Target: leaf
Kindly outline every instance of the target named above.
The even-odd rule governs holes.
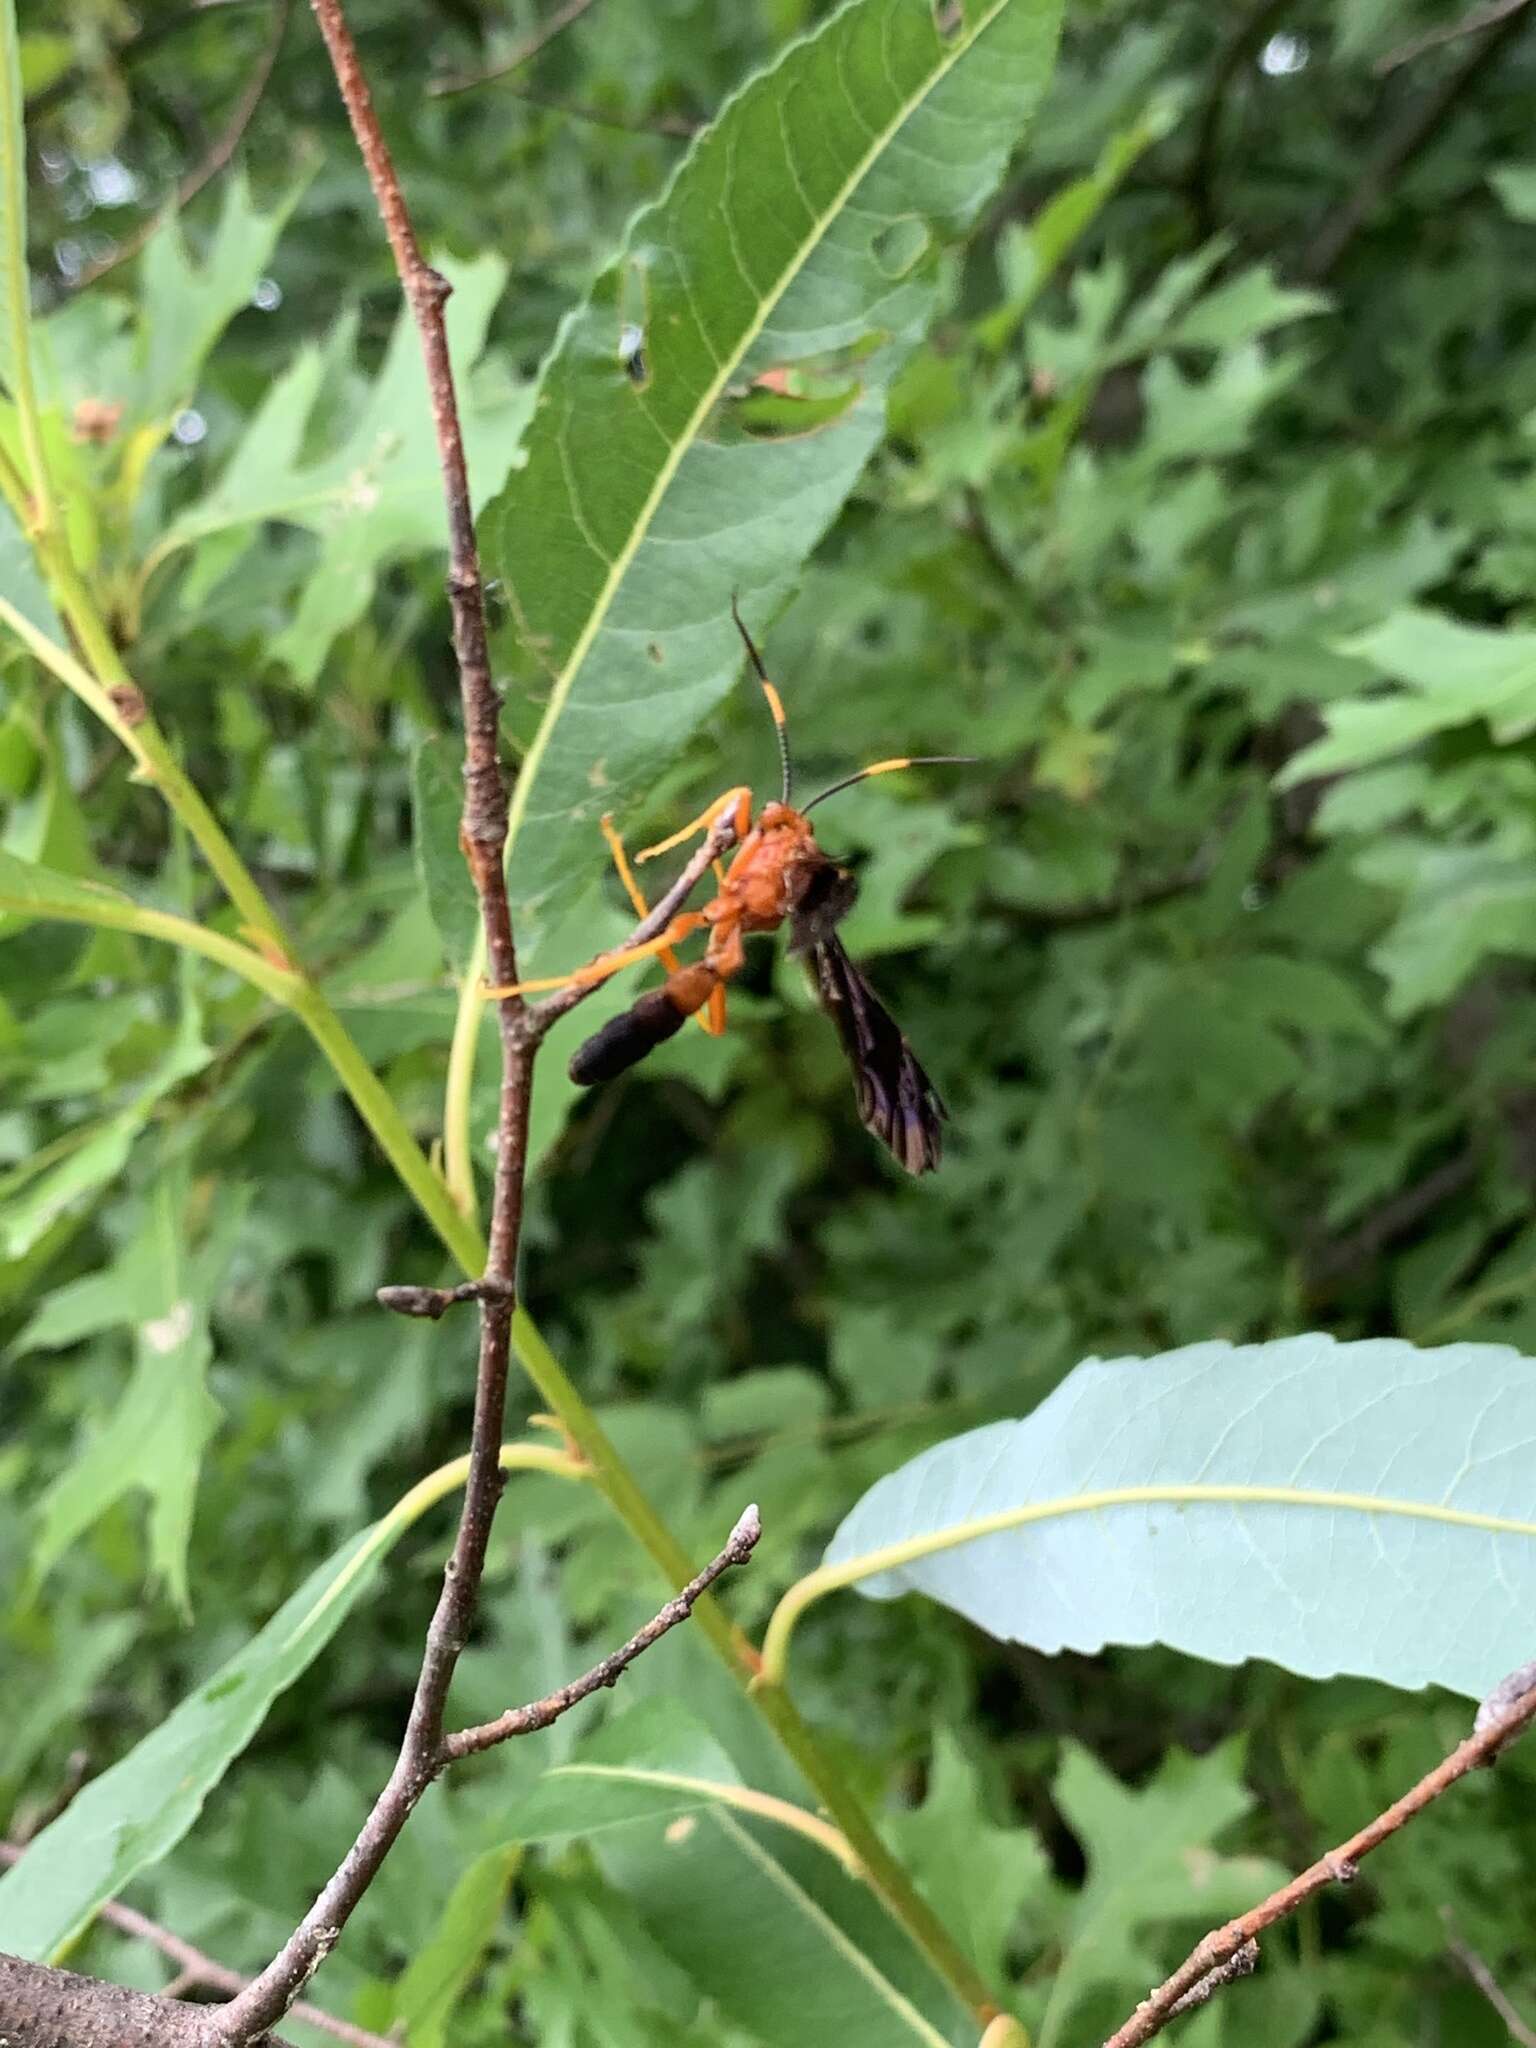
[[[0,0],[0,383],[13,397],[17,393],[19,350],[26,346],[30,287],[26,260],[27,210],[25,143],[20,46],[15,0]]]
[[[306,349],[270,390],[212,490],[175,519],[149,559],[150,567],[182,548],[239,530],[253,537],[265,521],[304,527],[319,540],[319,558],[305,583],[296,612],[269,649],[305,683],[313,683],[336,636],[365,614],[380,571],[391,562],[444,548],[447,530],[437,450],[418,336],[408,310],[401,309],[381,368],[346,439],[315,462],[305,459],[315,410],[330,376],[349,363],[353,336],[349,325],[338,325],[324,351]],[[484,389],[468,373],[483,348],[489,320],[506,281],[506,263],[488,255],[468,264],[442,260],[439,267],[453,289],[446,315],[450,350],[459,376],[474,499],[477,505],[504,479],[527,417],[529,395],[520,389]],[[232,560],[221,550],[217,573],[230,574]]]
[[[1436,734],[1487,718],[1497,742],[1509,744],[1536,728],[1536,633],[1471,627],[1422,608],[1402,608],[1369,631],[1341,643],[1339,651],[1388,673],[1406,686],[1406,691],[1383,697],[1349,698],[1323,708],[1329,732],[1293,758],[1278,779],[1280,786],[1372,763]]]
[[[656,1819],[599,1839],[596,1850],[608,1874],[631,1897],[653,1939],[727,2018],[767,2048],[805,2048],[807,2011],[817,2015],[817,2033],[845,2048],[894,2048],[905,2042],[947,2048],[961,2019],[951,1998],[875,1903],[868,1889],[815,1848],[780,1830],[712,1808],[669,1824]]]
[[[1371,962],[1389,981],[1387,1009],[1393,1017],[1404,1018],[1455,993],[1487,955],[1506,953],[1529,958],[1536,950],[1536,874],[1527,855],[1510,856],[1481,846],[1442,846],[1425,840],[1385,839],[1366,849],[1353,864],[1361,879],[1400,890],[1404,900],[1391,928],[1370,953]]]
[[[252,204],[245,172],[238,168],[225,177],[220,215],[201,264],[193,262],[177,216],[164,221],[149,239],[141,262],[141,300],[135,370],[128,409],[131,422],[160,430],[191,399],[205,360],[233,316],[249,304],[287,219],[302,193],[303,183],[296,182],[270,214],[259,213]]]
[[[443,1908],[437,1928],[412,1959],[396,1987],[394,2027],[402,2028],[410,2048],[444,2048],[449,2020],[481,1964],[503,1910],[521,1852],[515,1845],[486,1850],[463,1872]]]
[[[100,1906],[180,1841],[194,1823],[206,1798],[261,1724],[272,1702],[314,1661],[369,1586],[380,1562],[405,1530],[464,1479],[462,1460],[419,1481],[387,1514],[349,1540],[318,1568],[255,1637],[124,1757],[86,1785],[65,1811],[30,1845],[24,1864],[0,1875],[0,1948],[33,1961],[48,1961],[71,1942]]]
[[[132,909],[131,900],[120,891],[88,882],[24,860],[0,848],[0,911],[13,912],[30,917],[61,917],[93,921],[97,919],[119,921],[124,910]]]
[[[71,1543],[129,1491],[141,1489],[149,1498],[150,1564],[184,1614],[190,1607],[186,1568],[193,1502],[203,1453],[221,1414],[206,1385],[214,1351],[209,1325],[210,1302],[230,1247],[228,1230],[214,1230],[211,1247],[216,1257],[187,1258],[188,1188],[184,1171],[161,1174],[139,1238],[124,1254],[123,1298],[126,1308],[147,1310],[137,1322],[133,1376],[112,1414],[48,1489],[39,1505],[31,1568],[36,1579],[44,1577]]]
[[[1210,1851],[1211,1840],[1243,1815],[1253,1803],[1239,1777],[1231,1746],[1199,1758],[1168,1757],[1151,1783],[1136,1791],[1121,1785],[1083,1748],[1070,1743],[1053,1789],[1055,1800],[1089,1861],[1087,1879],[1074,1902],[1064,1934],[1064,1956],[1054,1976],[1038,2031],[1039,2048],[1053,2048],[1076,2008],[1095,1986],[1139,1989],[1156,1981],[1163,1969],[1138,1937],[1146,1925],[1186,1917],[1210,1927],[1248,1908],[1287,1877],[1282,1867],[1256,1858],[1225,1859]]]
[[[411,771],[414,858],[447,965],[457,974],[465,972],[479,927],[479,904],[458,839],[463,805],[463,744],[444,735],[432,735],[421,741],[412,758]]]
[[[946,1923],[953,1928],[988,1981],[1004,1982],[1009,1944],[1026,1905],[1043,1900],[1051,1884],[1050,1864],[1036,1834],[1026,1827],[999,1828],[985,1813],[976,1773],[952,1732],[939,1727],[935,1734],[925,1802],[890,1825],[895,1846]]]
[[[1536,165],[1511,163],[1489,173],[1488,180],[1511,219],[1523,223],[1536,223]]]
[[[1349,1672],[1407,1689],[1436,1683],[1477,1698],[1529,1653],[1529,1614],[1536,1595],[1536,1496],[1524,1447],[1536,1436],[1536,1366],[1507,1348],[1468,1344],[1426,1351],[1386,1338],[1345,1344],[1315,1334],[1244,1347],[1208,1342],[1150,1359],[1083,1363],[1026,1419],[979,1428],[929,1450],[875,1485],[840,1525],[825,1561],[852,1580],[857,1559],[879,1572],[856,1580],[865,1595],[886,1600],[915,1589],[950,1606],[996,1636],[1048,1651],[1158,1642],[1223,1664],[1259,1657],[1313,1677]],[[991,1516],[1015,1523],[975,1538],[965,1533]],[[908,1545],[907,1555],[880,1569],[875,1553]]]
[[[946,234],[966,226],[993,187],[1049,74],[1057,25],[1056,0],[982,0],[946,41],[926,0],[852,0],[737,95],[686,158],[665,197],[635,219],[623,254],[564,325],[542,374],[527,461],[482,519],[486,558],[506,583],[525,671],[535,663],[549,684],[513,796],[513,909],[520,930],[590,873],[590,827],[602,810],[622,807],[731,687],[741,655],[727,607],[738,587],[751,622],[760,624],[846,496],[882,431],[886,388],[935,306],[937,252],[895,275],[894,236],[906,261],[912,222]],[[743,440],[732,428],[733,395],[763,370],[850,358],[865,392],[834,424],[791,440]],[[620,334],[639,287],[649,380],[633,383],[620,362]]]
[[[33,551],[8,508],[0,503],[0,594],[25,618],[56,643],[62,643],[66,637],[39,573]]]

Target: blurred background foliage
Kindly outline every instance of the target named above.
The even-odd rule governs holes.
[[[1536,23],[1509,5],[1470,35],[1429,0],[1267,0],[1244,11],[1077,0],[1049,102],[976,235],[946,255],[946,312],[892,391],[887,439],[767,640],[808,786],[894,751],[975,751],[983,765],[860,788],[820,815],[864,884],[848,933],[951,1103],[953,1148],[940,1175],[909,1186],[857,1128],[840,1053],[790,964],[761,947],[724,1042],[685,1032],[634,1077],[547,1117],[524,1258],[529,1306],[699,1557],[756,1497],[768,1535],[733,1603],[752,1627],[870,1480],[939,1435],[1030,1408],[1078,1359],[1310,1329],[1536,1345],[1536,1085],[1529,1026],[1536,939],[1536,261]],[[387,253],[307,10],[36,0],[23,18],[35,288],[50,359],[78,396],[142,335],[142,419],[178,400],[166,446],[76,414],[97,589],[160,717],[425,1143],[436,1135],[454,996],[413,837],[412,758],[455,727],[435,468]],[[255,1630],[335,1544],[465,1442],[473,1330],[382,1322],[372,1288],[439,1274],[440,1254],[302,1034],[248,991],[139,942],[9,917],[0,936],[0,1335],[6,1346],[0,1474],[0,1799],[23,1834],[70,1780],[119,1756]],[[797,1689],[944,1914],[1017,1991],[1042,2043],[1096,2041],[1253,1869],[1304,1863],[1428,1765],[1464,1724],[1462,1705],[1140,1652],[1048,1660],[993,1644],[940,1612],[840,1599],[815,1610],[797,1652]],[[354,22],[419,227],[457,277],[476,488],[501,482],[555,326],[727,93],[819,11],[600,0],[507,74],[459,92],[423,90],[515,60],[541,24],[527,4],[371,5]],[[326,2002],[412,2040],[733,2047],[782,2037],[693,1964],[622,1854],[559,1844],[453,1890],[523,1788],[581,1732],[567,1724],[436,1789],[321,1980]],[[1491,2048],[1512,2034],[1467,1971],[1480,1958],[1535,2026],[1536,1761],[1517,1758],[1269,1942],[1263,1973],[1184,2025],[1190,2043]],[[261,1961],[349,1836],[392,1756],[442,1548],[429,1529],[272,1714],[187,1841],[134,1888],[134,1901],[239,1968]],[[4,849],[196,915],[204,886],[117,745],[11,647],[0,669]],[[547,1479],[509,1488],[460,1717],[542,1691],[654,1604],[652,1569],[596,1499]],[[773,772],[762,706],[744,688],[624,830],[654,837],[726,783]],[[755,1782],[796,1790],[683,1632],[625,1681],[630,1699],[684,1691]],[[239,155],[145,258],[112,263],[247,110]],[[81,1965],[151,1986],[169,1973],[147,1949],[98,1930]],[[402,1970],[437,1941],[452,1996],[402,2003]],[[184,1367],[171,1403],[154,1371],[169,1349]]]

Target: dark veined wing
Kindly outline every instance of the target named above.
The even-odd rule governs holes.
[[[833,933],[828,933],[807,948],[821,1005],[836,1026],[852,1068],[859,1114],[866,1128],[883,1141],[906,1171],[918,1175],[938,1167],[942,1150],[942,1122],[948,1114],[942,1100],[898,1026]]]

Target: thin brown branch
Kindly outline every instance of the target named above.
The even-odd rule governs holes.
[[[163,2001],[174,2002],[183,1991],[201,1987],[219,1990],[231,1996],[243,1989],[247,1981],[238,1971],[228,1968],[141,1913],[117,1901],[108,1901],[99,1908],[97,1917],[132,1938],[143,1940],[180,1967],[177,1977],[156,1995]],[[348,2023],[301,1999],[292,2006],[292,2015],[354,2048],[398,2048],[384,2037]],[[24,1860],[26,1845],[0,1841],[0,1864],[13,1865]]]
[[[663,930],[715,861],[736,842],[735,826],[729,815],[719,818],[675,880],[614,952],[647,942]],[[537,1043],[553,1025],[594,992],[601,983],[590,982],[563,988],[528,1006],[525,1021],[525,1033]]]
[[[1523,7],[1496,18],[1481,39],[1439,83],[1409,103],[1340,207],[1323,220],[1297,269],[1298,278],[1314,284],[1325,279],[1395,185],[1399,174],[1431,139],[1458,102],[1496,58],[1508,39],[1524,25]]]
[[[507,1711],[490,1722],[465,1728],[444,1739],[444,1755],[451,1761],[478,1753],[508,1740],[546,1728],[577,1704],[600,1689],[614,1686],[627,1668],[659,1639],[689,1617],[697,1600],[725,1572],[747,1562],[761,1535],[758,1508],[753,1504],[743,1512],[721,1552],[621,1647],[575,1680],[532,1703]]]
[[[1492,0],[1489,4],[1474,9],[1460,20],[1428,31],[1404,43],[1377,60],[1373,68],[1378,77],[1387,75],[1396,68],[1417,58],[1432,49],[1492,26],[1529,4],[1531,0]]]
[[[222,130],[203,158],[183,176],[169,205],[143,222],[105,257],[83,268],[73,281],[75,290],[89,285],[138,254],[154,234],[189,203],[230,162],[264,94],[279,53],[291,12],[292,0],[273,0],[268,34],[249,77]]]
[[[1485,1958],[1454,1934],[1455,1917],[1452,1907],[1442,1906],[1441,1914],[1448,1931],[1447,1952],[1481,1993],[1505,2025],[1517,2048],[1536,2048],[1536,2029],[1528,2024],[1503,1989]]]
[[[591,7],[593,0],[564,0],[564,4],[539,28],[517,45],[503,58],[493,65],[477,72],[451,75],[429,82],[427,92],[434,96],[446,96],[463,92],[507,76],[526,64]]]
[[[1480,1709],[1473,1733],[1411,1789],[1362,1828],[1248,1912],[1207,1934],[1175,1972],[1161,1984],[1108,2040],[1103,2048],[1138,2048],[1162,2032],[1190,1992],[1225,1968],[1269,1927],[1290,1915],[1308,1898],[1331,1883],[1352,1881],[1360,1861],[1410,1822],[1471,1771],[1492,1763],[1501,1751],[1536,1720],[1536,1665],[1527,1665],[1500,1684]]]
[[[246,2044],[281,2018],[328,1954],[422,1795],[444,1766],[443,1717],[449,1686],[473,1622],[491,1527],[503,1484],[498,1455],[503,1429],[526,1163],[534,1044],[524,1029],[523,1005],[511,998],[499,1004],[502,1070],[486,1264],[480,1302],[481,1327],[468,1472],[458,1530],[427,1636],[406,1730],[391,1776],[343,1861],[276,1957],[218,2016],[212,2032],[220,2042]],[[447,510],[449,541],[448,585],[465,732],[465,798],[460,839],[480,903],[489,972],[498,985],[515,983],[518,969],[504,869],[509,797],[499,754],[499,699],[492,679],[483,590],[465,455],[444,317],[448,286],[423,259],[340,0],[312,2],[422,346]]]

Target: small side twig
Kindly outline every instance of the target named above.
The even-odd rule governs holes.
[[[225,1966],[138,1911],[115,1900],[106,1902],[98,1910],[98,1918],[130,1937],[144,1941],[180,1967],[177,1975],[157,1996],[175,2002],[185,1991],[198,1988],[216,1989],[231,1995],[243,1989],[247,1981],[240,1973]],[[292,2006],[292,2015],[354,2048],[397,2048],[397,2044],[336,2017],[302,1999]],[[27,1850],[24,1844],[0,1841],[0,1864],[8,1866],[21,1862]]]
[[[593,0],[566,0],[564,4],[544,23],[495,64],[478,72],[449,75],[428,83],[427,90],[430,96],[446,96],[463,92],[507,76],[527,63],[591,7]]]
[[[1458,21],[1437,27],[1409,40],[1378,59],[1373,68],[1378,77],[1385,76],[1398,67],[1414,60],[1432,49],[1492,26],[1529,4],[1531,0],[1490,0],[1490,4],[1477,7]]]
[[[472,1301],[502,1300],[509,1297],[511,1290],[505,1283],[482,1279],[461,1283],[451,1288],[406,1284],[388,1285],[375,1290],[375,1300],[387,1310],[409,1317],[439,1320],[451,1306]]]
[[[1454,1933],[1454,1912],[1448,1905],[1441,1908],[1448,1935],[1447,1952],[1464,1972],[1504,2023],[1511,2038],[1521,2048],[1536,2048],[1536,2029],[1528,2024],[1503,1989],[1486,1960]]]
[[[546,1728],[575,1705],[598,1690],[615,1685],[626,1669],[659,1639],[689,1617],[697,1600],[728,1570],[746,1564],[762,1533],[759,1512],[754,1503],[743,1512],[721,1552],[623,1645],[578,1678],[535,1702],[507,1711],[490,1722],[468,1727],[444,1738],[443,1753],[448,1762],[476,1754],[505,1741]]]
[[[1524,7],[1493,17],[1484,34],[1436,86],[1420,95],[1407,106],[1339,208],[1325,217],[1295,271],[1303,282],[1323,282],[1396,182],[1399,173],[1424,146],[1514,33],[1523,26]]]
[[[183,208],[229,164],[263,97],[278,56],[290,16],[292,0],[273,0],[269,32],[252,70],[220,134],[203,157],[180,180],[171,203],[141,223],[108,254],[83,268],[71,282],[76,290],[95,282],[137,254],[165,223]]]
[[[712,827],[676,879],[615,951],[641,944],[657,936],[671,920],[716,860],[736,842],[735,825],[729,816],[722,816]],[[562,988],[527,1006],[523,1028],[530,1041],[537,1043],[557,1021],[593,994],[600,983],[592,982]]]
[[[1229,1979],[1219,1975],[1268,1928],[1297,1910],[1307,1898],[1334,1882],[1350,1882],[1361,1861],[1469,1773],[1492,1762],[1510,1742],[1536,1721],[1536,1663],[1515,1672],[1489,1695],[1478,1715],[1473,1733],[1405,1794],[1356,1833],[1246,1913],[1207,1934],[1186,1959],[1104,2044],[1104,2048],[1137,2048],[1163,2031],[1192,1991],[1210,1979],[1212,1993]]]

